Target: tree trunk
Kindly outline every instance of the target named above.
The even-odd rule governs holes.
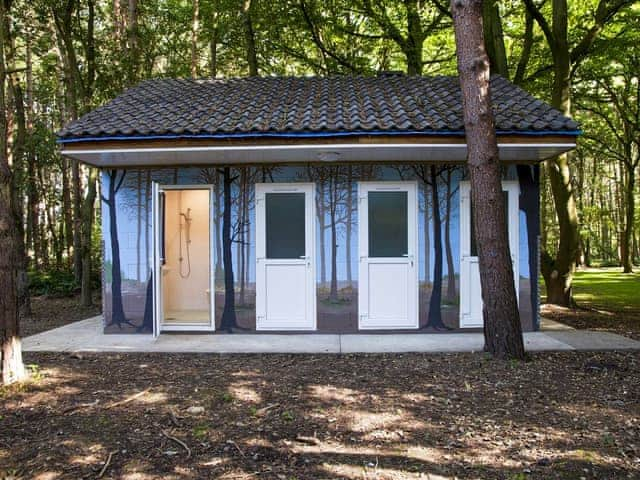
[[[507,234],[498,150],[491,104],[489,77],[489,62],[484,49],[482,18],[482,0],[451,0],[451,6],[455,31],[457,60],[461,87],[466,139],[468,148],[468,166],[470,175],[475,231],[478,247],[486,350],[497,358],[524,359],[524,348],[511,259]]]
[[[249,69],[249,76],[258,76],[258,63],[257,59],[255,35],[253,25],[251,9],[252,5],[252,0],[243,0],[242,9],[242,15],[244,31],[246,55]]]
[[[92,303],[91,270],[91,251],[96,191],[97,173],[96,169],[91,168],[88,177],[87,193],[82,206],[81,253],[82,263],[82,272],[80,286],[81,284],[81,295],[80,302],[83,307],[90,307]],[[138,236],[138,253],[141,234],[139,231]],[[138,273],[140,267],[138,265]]]
[[[622,237],[621,250],[623,273],[633,273],[632,243],[635,215],[635,170],[633,167],[628,169],[626,187],[626,216],[624,229]]]
[[[506,50],[505,49],[504,38],[498,0],[484,0],[483,5],[483,21],[485,45],[487,54],[490,62],[490,69],[492,73],[496,73],[506,78],[509,78],[509,74]]]
[[[16,214],[12,190],[12,174],[7,155],[7,129],[6,104],[4,90],[6,79],[4,52],[7,38],[4,26],[6,22],[7,14],[5,10],[5,2],[0,2],[0,87],[0,144],[0,289],[1,293],[0,298],[0,373],[3,385],[23,380],[26,376],[21,353],[21,344],[19,336],[19,322],[16,283],[18,265],[17,250],[19,240],[16,228]]]
[[[191,76],[193,78],[197,78],[198,74],[198,66],[199,62],[198,55],[198,44],[199,22],[199,0],[193,0],[192,5],[193,3],[192,27],[191,34],[191,66],[190,64]]]

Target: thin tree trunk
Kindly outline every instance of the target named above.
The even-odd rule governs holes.
[[[64,233],[65,249],[67,253],[67,261],[71,260],[71,252],[73,241],[73,225],[70,187],[69,182],[69,162],[66,158],[62,158],[62,202]]]
[[[191,37],[191,78],[197,78],[198,74],[198,65],[199,61],[198,56],[198,44],[199,22],[199,0],[192,0],[193,8],[192,22]]]
[[[337,213],[338,194],[337,190],[338,176],[338,170],[330,172],[329,197],[330,222],[331,242],[331,278],[329,300],[333,302],[337,302],[338,298],[337,273],[337,227],[336,223]]]
[[[461,87],[466,139],[468,148],[468,164],[470,176],[475,230],[478,248],[483,306],[485,349],[496,358],[524,359],[524,348],[510,252],[507,234],[498,150],[491,104],[489,77],[489,61],[484,49],[482,18],[482,0],[451,0],[451,6],[455,31],[457,61]]]
[[[435,255],[434,262],[434,279],[430,298],[428,318],[426,328],[445,329],[446,327],[442,319],[441,310],[443,266],[441,220],[436,166],[432,165],[429,168],[430,173],[431,195],[433,215],[434,235],[434,251]]]
[[[635,173],[632,165],[628,170],[627,174],[626,191],[626,216],[624,229],[622,239],[621,251],[622,255],[622,265],[624,273],[633,273],[632,250],[632,243],[635,215]]]
[[[136,267],[136,279],[139,283],[141,280],[141,274],[142,256],[141,252],[142,236],[142,209],[143,205],[142,192],[142,172],[137,169],[136,176],[137,174],[136,203],[136,224],[137,228],[136,243],[136,254],[137,258]],[[87,218],[83,211],[83,224]]]
[[[445,250],[448,273],[447,278],[447,293],[446,298],[448,302],[453,303],[457,298],[455,271],[451,243],[450,227],[451,205],[451,172],[448,170],[447,177],[446,197],[445,214]]]
[[[81,295],[80,302],[82,306],[89,307],[92,305],[91,265],[91,256],[92,236],[96,196],[97,170],[91,168],[88,176],[87,193],[82,205],[81,254],[82,261],[81,290]],[[138,245],[140,242],[140,231],[138,237]]]
[[[224,270],[225,296],[224,307],[221,322],[221,330],[226,330],[231,333],[235,327],[237,329],[235,306],[235,291],[233,267],[231,228],[231,210],[232,206],[231,189],[234,178],[231,178],[230,167],[224,167],[223,171],[224,193],[223,225],[222,229],[223,243],[223,262]]]
[[[424,188],[424,215],[423,219],[424,225],[424,255],[425,277],[425,283],[430,284],[431,266],[430,258],[431,250],[430,233],[429,210],[428,193],[429,185],[425,182],[423,182]]]
[[[353,212],[353,167],[350,163],[347,168],[347,182],[346,186],[347,190],[345,231],[346,241],[345,249],[346,259],[346,268],[347,286],[350,290],[353,286],[351,257],[352,257],[351,247]]]
[[[246,54],[249,71],[249,76],[258,76],[258,66],[255,35],[253,27],[252,14],[251,10],[252,6],[252,0],[243,0],[242,7],[242,16],[244,28],[244,33]]]

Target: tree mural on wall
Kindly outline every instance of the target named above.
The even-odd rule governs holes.
[[[236,317],[235,304],[235,290],[233,266],[232,244],[233,240],[232,233],[232,186],[238,175],[232,176],[230,167],[223,167],[222,173],[223,185],[223,214],[222,237],[222,251],[224,275],[224,287],[225,291],[224,300],[224,307],[221,322],[221,329],[232,333],[234,329],[238,328]]]
[[[109,177],[108,196],[101,196],[103,202],[107,205],[109,213],[110,235],[112,258],[112,275],[111,287],[112,315],[109,325],[117,325],[120,329],[125,324],[135,327],[137,327],[127,320],[124,311],[122,296],[122,281],[120,255],[120,248],[118,236],[117,217],[117,207],[116,196],[122,185],[126,175],[126,171],[121,171],[119,180],[118,177],[118,171],[114,169],[107,172]]]
[[[450,233],[451,227],[451,207],[452,199],[458,188],[452,189],[452,177],[455,167],[444,167],[444,177],[446,184],[445,203],[446,201],[445,212],[445,250],[448,272],[447,279],[446,300],[450,303],[457,301],[457,294],[455,272],[451,243]]]
[[[327,301],[334,302],[339,302],[338,289],[337,260],[338,254],[338,229],[340,225],[344,225],[350,221],[349,214],[353,210],[347,207],[347,200],[350,194],[350,187],[346,181],[348,172],[346,166],[333,165],[329,166],[309,166],[307,173],[309,180],[315,182],[317,186],[316,203],[316,210],[319,218],[321,265],[321,284],[326,283],[325,263],[326,259],[325,246],[325,229],[330,231],[330,281]]]
[[[425,189],[425,196],[430,189],[431,195],[431,201],[433,225],[433,246],[434,250],[433,281],[429,305],[429,310],[427,324],[422,328],[432,328],[438,330],[448,329],[442,319],[442,305],[443,255],[442,228],[442,224],[438,183],[443,167],[432,165],[421,164],[412,166],[415,176],[421,180]],[[425,198],[425,209],[427,209],[427,199]],[[425,232],[425,239],[428,235],[428,229]],[[429,272],[426,272],[426,277],[429,278]],[[450,211],[444,214],[449,215]],[[449,275],[453,273],[450,270]]]

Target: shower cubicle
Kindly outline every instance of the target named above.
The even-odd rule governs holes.
[[[195,188],[167,186],[158,186],[158,200],[156,204],[158,212],[157,253],[160,274],[158,278],[157,290],[159,294],[158,326],[160,330],[210,330],[214,328],[213,311],[212,238],[211,211],[212,199],[212,192],[210,188],[199,185]]]

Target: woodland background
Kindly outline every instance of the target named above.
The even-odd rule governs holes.
[[[456,75],[455,42],[448,2],[437,0],[276,0],[126,0],[2,0],[0,24],[5,42],[0,53],[0,76],[7,120],[4,137],[12,168],[13,187],[23,241],[20,292],[23,310],[29,311],[29,293],[70,293],[81,289],[81,303],[89,305],[100,282],[99,187],[95,170],[60,157],[54,134],[63,124],[104,103],[128,87],[151,77],[233,77],[251,75],[373,75],[383,70],[425,75]],[[640,216],[635,209],[638,193],[636,176],[640,162],[640,2],[629,0],[509,0],[484,2],[485,41],[494,73],[499,73],[579,121],[584,132],[574,153],[547,161],[542,171],[541,212],[542,269],[550,302],[570,304],[572,272],[577,265],[619,265],[629,272],[640,260]]]

